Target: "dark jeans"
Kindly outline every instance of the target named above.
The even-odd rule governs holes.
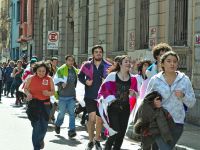
[[[11,87],[12,83],[14,82],[12,81],[7,81],[7,91],[9,94]],[[13,94],[13,92],[10,93]]]
[[[31,122],[31,124],[33,128],[32,137],[32,141],[34,148],[34,150],[40,150],[40,141],[41,143],[44,139],[45,135],[47,131],[48,125],[48,121],[46,121],[41,111],[38,115],[39,119],[37,122]],[[50,113],[51,105],[45,105],[46,110],[49,116]]]
[[[5,80],[3,80],[2,87],[2,92],[3,90],[5,95],[6,94],[7,86],[7,84]]]
[[[16,97],[19,101],[20,98],[20,96],[19,87],[21,85],[16,85],[18,86],[15,86],[16,92]]]
[[[115,142],[113,150],[120,150],[121,146],[122,145],[125,134],[127,127],[130,114],[130,105],[127,105],[121,109],[120,107],[116,107],[112,106],[108,108],[108,116],[111,128],[116,131],[117,131],[117,134],[114,135],[109,137],[106,143],[110,146],[112,146],[114,142]]]
[[[161,134],[156,137],[156,141],[160,150],[172,150],[176,144],[177,142],[180,138],[183,132],[183,126],[176,126],[171,132],[173,140],[173,141],[169,143],[165,143],[163,138]]]

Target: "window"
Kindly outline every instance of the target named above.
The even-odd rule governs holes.
[[[119,3],[119,19],[118,34],[118,51],[124,51],[124,30],[125,16],[125,2],[124,0],[120,0]]]
[[[20,1],[18,1],[17,4],[17,14],[16,19],[17,17],[17,22],[21,21],[20,20]]]
[[[57,31],[59,31],[59,7],[58,5],[57,14]]]
[[[188,17],[188,0],[175,0],[175,15],[174,32],[174,45],[177,46],[185,46],[187,45],[187,41],[188,33],[187,34],[188,28],[187,30],[188,26],[188,21],[187,23]]]
[[[53,32],[53,10],[52,8],[51,17],[51,28],[50,28]]]
[[[70,0],[70,7],[72,7],[74,2],[74,0]]]
[[[15,5],[14,3],[13,10],[13,18],[15,18]]]
[[[140,11],[140,49],[148,49],[149,37],[149,0],[141,0]]]
[[[87,0],[86,14],[86,22],[85,35],[85,53],[88,53],[88,36],[89,22],[89,0]]]
[[[27,1],[24,6],[24,22],[27,22]]]

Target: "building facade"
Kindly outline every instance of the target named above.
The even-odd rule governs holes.
[[[0,3],[0,57],[1,61],[8,61],[6,60],[10,58],[10,46],[11,38],[10,40],[11,36],[10,32],[11,30],[11,0],[1,0]]]
[[[18,30],[19,34],[18,35],[18,39],[15,40],[15,42],[20,43],[20,56],[26,56],[30,61],[30,59],[34,53],[34,41],[33,37],[34,21],[34,0],[21,0],[20,3],[20,24]]]
[[[67,54],[74,54],[76,61],[79,65],[86,60],[92,55],[92,46],[99,44],[104,47],[104,58],[109,58],[113,59],[116,56],[124,54],[130,56],[133,64],[132,69],[132,73],[137,73],[135,66],[138,60],[145,58],[154,61],[152,55],[151,51],[154,46],[162,42],[168,43],[173,49],[180,56],[180,60],[178,70],[186,73],[190,78],[194,88],[197,100],[196,105],[188,111],[188,122],[196,125],[200,125],[200,85],[198,84],[200,80],[200,22],[200,0],[58,0],[35,0],[34,19],[34,28],[35,54],[41,59],[49,59],[53,56],[57,56],[59,65],[64,64],[64,56]],[[55,51],[47,50],[47,32],[52,30],[60,32],[59,43],[59,50]]]
[[[20,0],[12,0],[11,5],[11,34],[10,55],[11,60],[15,59],[15,58],[19,59],[20,51],[20,44],[14,41],[17,39],[18,39],[19,30],[20,20]]]

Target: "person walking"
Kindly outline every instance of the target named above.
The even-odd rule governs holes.
[[[6,83],[6,77],[4,75],[5,71],[7,66],[6,67],[6,62],[3,62],[3,67],[2,68],[3,74],[2,85],[2,89],[1,91],[2,95],[4,90],[4,96],[6,96],[6,92],[7,88]]]
[[[110,135],[106,142],[105,149],[106,150],[111,150],[114,142],[114,146],[113,150],[120,150],[121,148],[127,127],[130,114],[130,99],[135,99],[133,106],[134,107],[136,100],[137,99],[133,97],[138,97],[137,80],[130,72],[129,74],[129,70],[131,66],[130,62],[130,58],[126,55],[122,55],[119,59],[119,61],[108,71],[108,75],[107,77],[101,86],[98,94],[99,110],[101,116]]]
[[[54,84],[58,86],[59,104],[59,110],[60,108],[56,121],[54,122],[55,124],[55,132],[58,134],[60,134],[60,127],[63,123],[66,111],[66,109],[69,115],[69,127],[68,136],[71,138],[76,136],[75,127],[75,115],[74,110],[76,106],[75,93],[76,93],[75,90],[77,83],[78,78],[78,74],[76,69],[73,65],[75,60],[73,55],[67,55],[65,58],[65,63],[67,64],[62,65],[58,70],[54,78]]]
[[[29,77],[26,83],[24,90],[26,95],[27,95],[27,99],[25,100],[29,101],[27,112],[29,120],[31,121],[31,124],[33,128],[32,137],[32,141],[34,149],[35,150],[39,150],[44,148],[44,138],[47,131],[49,117],[50,109],[51,109],[50,96],[52,96],[55,94],[55,90],[53,81],[51,77],[46,75],[51,72],[49,68],[45,62],[39,62],[34,65],[33,69],[34,75]]]
[[[23,69],[26,69],[27,66],[26,59],[23,55],[20,59],[22,61],[22,65]]]
[[[192,85],[189,79],[184,73],[177,71],[178,66],[179,62],[179,58],[177,54],[172,51],[166,52],[168,53],[163,54],[160,60],[160,63],[163,71],[152,77],[147,87],[146,94],[150,93],[152,91],[157,91],[162,97],[162,103],[158,96],[154,100],[154,108],[158,108],[162,107],[168,111],[171,115],[173,119],[176,124],[176,126],[171,132],[173,140],[173,141],[169,143],[165,143],[163,138],[161,134],[157,136],[156,137],[156,142],[158,146],[159,149],[164,150],[172,150],[177,142],[180,138],[183,132],[184,122],[186,114],[183,105],[184,103],[187,107],[191,108],[193,107],[196,101],[194,92],[192,86]]]
[[[20,95],[19,86],[20,86],[22,82],[22,78],[24,70],[22,67],[22,62],[23,61],[19,60],[17,62],[17,67],[13,69],[12,78],[13,76],[14,80],[12,84],[16,90],[16,100],[15,105],[18,105],[18,103],[21,107],[22,105],[22,101],[21,103]]]
[[[100,45],[95,45],[92,49],[92,55],[93,59],[84,64],[81,69],[78,76],[81,83],[85,85],[85,97],[84,99],[86,106],[87,111],[89,115],[88,128],[89,138],[89,142],[85,150],[90,150],[95,146],[97,150],[101,150],[102,149],[99,141],[99,137],[101,133],[103,125],[102,118],[101,118],[98,110],[97,103],[98,92],[101,85],[103,81],[107,76],[107,71],[110,66],[112,66],[111,64],[103,59],[103,47]],[[94,138],[95,120],[96,122],[96,133]]]
[[[2,81],[4,78],[4,71],[2,65],[1,67],[2,63],[0,61],[0,91],[2,91]],[[0,95],[0,102],[1,100],[1,93]]]
[[[12,83],[13,83],[13,79],[11,75],[12,71],[13,72],[14,67],[14,63],[15,62],[11,61],[9,63],[9,67],[8,65],[5,71],[4,76],[6,78],[7,90],[7,98],[10,92]],[[14,95],[13,97],[13,92],[11,92],[11,96],[13,99]]]
[[[138,91],[140,91],[142,84],[147,78],[146,74],[145,74],[147,69],[152,65],[152,62],[150,60],[142,59],[144,60],[139,60],[137,63],[137,68],[138,74],[136,75],[138,88]]]
[[[58,69],[57,64],[58,64],[58,60],[57,57],[52,57],[51,61],[50,62],[51,70],[49,75],[53,78],[51,79],[54,79],[54,77]],[[49,123],[53,124],[55,120],[55,113],[57,106],[57,102],[53,102],[52,105],[51,111],[50,112]]]

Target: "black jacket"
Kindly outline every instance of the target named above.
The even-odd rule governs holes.
[[[162,135],[165,142],[167,143],[172,141],[171,131],[175,126],[173,119],[166,109],[162,108],[154,108],[154,99],[157,97],[161,97],[158,99],[162,101],[162,97],[157,91],[153,91],[151,92],[145,96],[144,100],[140,106],[136,114],[136,117],[134,123],[134,132],[137,134],[143,135],[142,136],[141,140],[143,148],[149,147],[152,144],[156,141],[156,137],[159,133],[160,134]]]
[[[50,100],[51,99],[44,100],[32,99],[33,100],[29,101],[28,108],[26,112],[28,116],[28,118],[30,121],[35,122],[39,120],[38,114],[41,112],[42,112],[44,116],[46,121],[50,120],[49,119],[49,116],[46,110],[44,102],[49,102]]]

